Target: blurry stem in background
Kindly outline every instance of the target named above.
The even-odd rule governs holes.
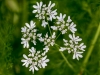
[[[28,9],[27,11],[27,6],[28,4],[26,0],[22,0],[22,6],[21,4],[22,9],[21,7],[22,13],[21,12],[22,16],[22,25],[25,25],[26,20],[27,22],[27,17],[28,17],[27,13]]]
[[[100,34],[100,22],[98,26],[97,28],[98,28],[94,37],[89,48],[84,60],[79,74],[77,75],[82,75],[83,73],[87,63],[90,56],[93,50],[95,44]]]
[[[60,53],[63,58],[68,66],[72,69],[71,70],[75,72],[75,71],[73,67],[68,61],[64,54],[60,51],[59,51]],[[58,46],[59,48],[59,45],[55,44],[55,46],[56,46],[58,50],[59,50]]]

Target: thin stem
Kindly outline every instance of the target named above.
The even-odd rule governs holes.
[[[75,72],[74,68],[73,67],[68,61],[64,54],[60,51],[59,51],[61,55],[65,61],[66,63],[71,69],[72,70]],[[55,44],[58,49],[59,50],[58,46],[59,45]]]
[[[61,34],[61,31],[57,37],[56,36],[55,42]]]
[[[95,44],[97,40],[99,35],[100,35],[100,23],[98,27],[98,28],[94,37],[91,43],[91,46],[89,48],[85,58],[83,62],[83,64],[79,74],[77,75],[82,75],[83,72],[85,68],[89,58],[93,50]]]
[[[49,22],[48,21],[48,26],[50,34],[51,36],[52,34],[50,28]]]

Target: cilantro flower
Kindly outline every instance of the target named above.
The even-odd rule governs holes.
[[[38,65],[40,68],[44,68],[48,65],[45,63],[49,62],[49,59],[45,59],[48,57],[46,56],[42,58],[38,61]]]
[[[66,14],[62,15],[62,13],[60,13],[60,16],[57,16],[57,20],[58,20],[57,24],[64,23],[65,23],[64,18],[65,20]]]
[[[24,53],[23,56],[25,59],[22,59],[21,62],[23,62],[23,67],[25,64],[25,68],[26,67],[30,66],[28,65],[32,63],[32,58],[28,58]]]
[[[38,3],[37,1],[37,5],[33,5],[33,9],[34,8],[36,9],[31,12],[35,13],[37,13],[35,12],[40,13],[41,12],[41,8],[43,4],[43,2]]]
[[[77,58],[75,59],[80,60],[78,59],[83,57],[82,54],[84,52],[78,52],[74,51],[73,59]]]
[[[35,22],[31,20],[30,23],[25,23],[25,26],[23,27],[21,27],[22,36],[21,40],[21,44],[23,44],[23,48],[27,48],[29,51],[29,52],[28,56],[24,54],[23,55],[24,59],[21,60],[21,61],[23,64],[23,66],[28,67],[30,72],[31,70],[34,75],[34,72],[39,70],[40,68],[44,68],[46,67],[48,62],[51,61],[47,58],[47,54],[49,51],[51,46],[54,46],[56,44],[58,47],[59,45],[55,42],[56,40],[60,35],[59,34],[56,39],[56,33],[58,31],[62,32],[60,33],[64,35],[66,34],[68,35],[69,39],[65,40],[67,39],[63,38],[63,47],[60,46],[59,51],[69,51],[67,52],[73,54],[73,57],[71,58],[75,59],[80,60],[78,59],[83,57],[82,54],[85,51],[86,45],[83,44],[85,43],[81,43],[82,39],[75,35],[76,30],[77,32],[76,26],[77,25],[73,23],[69,15],[67,19],[65,22],[66,16],[66,14],[59,13],[61,14],[59,15],[57,15],[57,9],[53,9],[53,8],[55,5],[55,3],[52,3],[50,0],[48,5],[44,4],[42,3],[44,2],[37,2],[36,5],[33,5],[34,10],[31,12],[37,15],[34,16],[41,22],[39,22],[42,27],[47,28],[46,26],[48,25],[49,32],[47,32],[45,33],[47,34],[44,34],[37,29],[36,28],[36,24]],[[40,42],[42,46],[40,47],[43,47],[39,50],[38,50],[34,47],[37,47],[38,42]],[[51,25],[48,23],[53,22],[53,20],[56,22],[52,23],[56,25]],[[70,31],[73,34],[68,34],[69,33],[66,33]],[[30,44],[31,41],[31,44],[34,44],[32,45],[30,45]],[[51,34],[49,35],[48,33],[49,33]]]
[[[69,15],[67,21],[69,23],[73,20],[71,20]]]
[[[69,38],[72,40],[69,41],[75,42],[73,43],[78,44],[78,42],[82,40],[82,39],[78,37],[80,36],[75,37],[75,34],[71,35],[72,34],[69,34]]]
[[[25,48],[29,48],[29,43],[28,43],[30,39],[31,38],[23,39],[25,38],[21,38],[22,42],[20,43],[25,45],[23,45],[23,48],[27,47]]]
[[[35,70],[38,71],[40,67],[41,68],[45,68],[47,66],[47,62],[49,62],[49,59],[47,59],[46,53],[41,53],[40,51],[36,51],[36,48],[32,47],[31,48],[30,50],[29,48],[29,55],[27,57],[24,53],[23,56],[25,58],[20,61],[23,62],[23,66],[28,67],[29,67],[29,71],[32,71],[33,75]]]
[[[56,9],[52,11],[52,7],[56,6],[55,5],[55,3],[51,4],[51,1],[50,1],[47,8],[47,13],[46,14],[50,17],[47,17],[47,21],[48,20],[52,21],[52,19],[56,19],[57,11],[56,13],[57,9]]]
[[[33,13],[36,13],[35,17],[36,17],[41,20],[42,20],[42,26],[45,28],[48,23],[46,22],[47,20],[52,21],[54,19],[56,19],[57,11],[56,13],[57,9],[53,10],[52,9],[55,5],[55,3],[51,4],[51,0],[48,5],[47,7],[45,3],[44,5],[43,2],[38,3],[37,1],[37,5],[33,5],[34,11],[33,9]]]
[[[37,34],[36,36],[37,29],[35,28],[36,26],[34,21],[30,21],[30,24],[26,23],[24,24],[27,25],[21,28],[21,33],[22,31],[23,37],[20,39],[22,40],[21,44],[23,44],[23,48],[29,48],[29,41],[32,40],[31,43],[32,41],[35,46],[36,44],[36,40]]]
[[[74,32],[78,30],[75,28],[76,26],[77,25],[72,22],[68,27],[68,28],[72,33],[76,33]]]
[[[33,71],[32,72],[34,75],[34,70],[38,70],[37,71],[39,70],[37,66],[37,62],[32,62],[32,63],[29,68],[29,71]]]
[[[48,23],[49,22],[47,22],[44,20],[42,20],[42,26],[45,28]]]
[[[64,45],[64,47],[60,47],[59,51],[63,51],[67,50],[69,54],[70,53],[73,53],[73,59],[75,59],[80,60],[78,59],[84,57],[82,55],[83,51],[86,51],[83,49],[87,47],[83,44],[85,43],[80,43],[82,44],[78,43],[83,39],[79,38],[79,36],[75,37],[74,33],[73,35],[69,34],[69,36],[70,40],[63,39]]]

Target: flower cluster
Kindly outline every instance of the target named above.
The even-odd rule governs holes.
[[[48,52],[50,46],[53,46],[55,43],[55,39],[56,35],[55,37],[55,31],[50,38],[46,32],[46,34],[44,38],[42,37],[41,37],[38,39],[42,42],[44,42],[45,47],[42,49],[45,50],[45,52]]]
[[[80,36],[75,37],[75,35],[73,34],[71,35],[70,33],[69,36],[70,40],[69,41],[65,39],[63,39],[64,43],[64,46],[66,47],[60,47],[60,51],[63,51],[68,50],[68,53],[71,53],[72,51],[73,55],[73,59],[77,58],[75,59],[80,60],[78,59],[84,57],[80,54],[84,53],[82,52],[86,50],[83,49],[87,47],[84,45],[84,43],[79,44],[79,43],[82,39],[78,37]]]
[[[67,21],[64,20],[66,16],[66,14],[62,15],[64,14],[60,13],[60,16],[57,16],[57,23],[56,21],[57,26],[52,26],[50,27],[54,30],[57,30],[61,31],[62,35],[63,34],[67,33],[67,30],[69,30],[73,33],[76,33],[74,32],[78,30],[75,28],[76,26],[72,21],[70,18],[70,17],[69,15]]]
[[[45,27],[47,27],[45,26],[49,23],[45,21],[52,21],[52,19],[56,19],[57,11],[56,13],[57,9],[53,10],[52,9],[55,5],[55,3],[51,4],[51,0],[48,5],[47,7],[45,3],[44,5],[43,2],[38,3],[37,1],[37,5],[33,5],[33,8],[36,9],[31,12],[36,13],[36,16],[34,17],[36,17],[41,20],[42,20],[42,26]]]
[[[29,48],[29,52],[30,52],[28,56],[27,57],[24,53],[23,56],[25,59],[22,59],[21,62],[23,62],[23,66],[28,67],[29,67],[29,71],[32,71],[34,74],[34,70],[40,70],[37,68],[46,68],[44,67],[48,65],[45,63],[49,62],[49,58],[48,60],[47,57],[43,52],[42,55],[40,51],[36,51],[36,50],[33,46],[30,50]]]
[[[34,27],[36,27],[35,22],[31,21],[30,20],[30,24],[26,23],[24,24],[27,25],[21,28],[21,32],[23,33],[23,38],[20,39],[22,40],[21,44],[25,44],[22,46],[25,48],[29,48],[29,43],[28,43],[31,39],[35,46],[36,44],[36,35],[37,29]]]
[[[23,56],[25,58],[20,61],[23,62],[23,66],[28,67],[29,67],[29,71],[32,71],[34,73],[35,70],[38,71],[40,67],[41,68],[45,68],[47,66],[47,62],[49,62],[49,59],[47,57],[47,53],[49,52],[50,48],[50,46],[53,46],[57,44],[58,45],[55,41],[56,41],[56,39],[60,36],[55,33],[58,31],[60,31],[62,35],[67,35],[65,34],[69,35],[69,40],[66,40],[64,37],[63,40],[64,46],[59,48],[59,51],[66,51],[67,49],[68,53],[73,53],[73,59],[77,59],[78,60],[83,57],[82,54],[85,50],[83,50],[87,47],[83,44],[85,43],[79,43],[83,40],[74,34],[78,30],[75,28],[76,26],[77,25],[73,23],[69,15],[66,21],[65,18],[66,20],[66,14],[59,13],[61,14],[58,17],[57,13],[57,9],[53,9],[53,8],[55,5],[55,3],[51,3],[51,0],[48,5],[44,4],[42,3],[44,2],[37,2],[36,5],[33,5],[34,11],[33,9],[32,13],[36,14],[35,17],[40,20],[41,20],[42,23],[41,24],[42,27],[47,28],[46,26],[48,25],[49,32],[47,32],[43,35],[42,33],[39,33],[39,31],[36,27],[36,23],[34,21],[30,21],[30,24],[26,23],[25,22],[25,26],[21,28],[22,35],[21,42],[22,40],[21,44],[23,44],[23,48],[27,48],[29,51],[29,53],[27,57],[24,53]],[[44,47],[40,50],[36,49],[35,46],[36,46],[39,41],[41,43],[41,47]],[[47,21],[51,21],[52,22],[53,20],[57,21],[53,23],[56,25],[49,25],[49,22]],[[31,48],[30,43],[34,45]],[[70,34],[67,34],[68,31],[70,31]]]

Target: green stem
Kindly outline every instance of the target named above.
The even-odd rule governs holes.
[[[49,24],[49,23],[48,21],[48,26],[50,34],[51,35],[52,35]]]
[[[93,50],[95,44],[97,40],[99,35],[100,35],[100,23],[99,25],[95,35],[93,40],[92,41],[91,46],[89,48],[85,58],[83,62],[83,64],[79,74],[77,75],[82,75],[82,73],[83,73],[87,63],[90,56]]]
[[[65,61],[66,63],[71,69],[72,70],[75,72],[74,68],[73,67],[68,61],[64,54],[60,51],[59,51],[61,55]],[[58,46],[59,45],[55,44],[58,50],[59,50]]]
[[[55,42],[61,34],[61,31],[57,37],[56,36]]]

